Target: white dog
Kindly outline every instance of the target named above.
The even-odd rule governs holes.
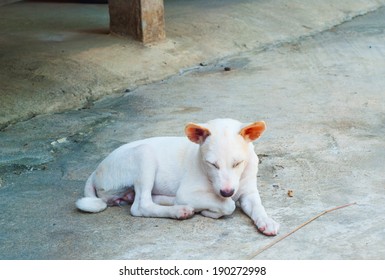
[[[158,137],[132,142],[119,147],[103,160],[87,180],[85,187],[85,197],[80,199],[76,203],[77,208],[86,212],[101,212],[108,206],[119,205],[124,202],[132,203],[131,212],[132,216],[163,217],[185,219],[199,213],[207,217],[216,218],[232,214],[238,202],[243,211],[253,220],[259,230],[266,235],[276,235],[280,225],[268,217],[261,202],[257,187],[258,158],[254,150],[253,141],[259,138],[265,129],[265,122],[258,122],[248,125],[244,125],[237,121],[230,119],[217,119],[201,125],[190,123],[185,128],[186,137]]]

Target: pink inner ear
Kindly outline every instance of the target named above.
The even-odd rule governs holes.
[[[247,141],[254,141],[260,137],[264,131],[265,131],[266,127],[265,123],[262,121],[261,122],[257,122],[245,127],[241,130],[240,135]]]
[[[190,141],[191,141],[198,144],[202,144],[205,140],[210,134],[210,132],[207,128],[201,127],[197,125],[193,124],[191,124],[187,126],[185,132]]]

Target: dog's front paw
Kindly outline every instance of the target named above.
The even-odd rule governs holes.
[[[256,225],[259,231],[268,236],[272,236],[277,235],[279,228],[279,224],[272,219],[268,217],[264,217],[266,218],[261,218],[256,221]]]
[[[177,210],[176,217],[178,219],[187,219],[193,216],[194,214],[194,209],[192,207],[188,206],[181,206],[183,205],[179,206]]]

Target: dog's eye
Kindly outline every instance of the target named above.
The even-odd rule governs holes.
[[[238,161],[240,162],[236,162],[233,164],[233,168],[235,168],[239,166],[239,165],[243,163],[243,161]]]
[[[207,161],[207,163],[219,170],[220,168],[218,164],[216,163],[214,163]]]

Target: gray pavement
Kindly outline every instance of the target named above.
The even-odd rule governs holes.
[[[385,117],[384,89],[385,85],[385,7],[353,19],[328,30],[293,36],[286,40],[277,39],[262,46],[214,57],[201,65],[186,67],[180,73],[156,82],[140,85],[133,90],[96,101],[82,109],[42,115],[9,126],[0,131],[1,152],[0,165],[0,259],[294,259],[385,259],[384,149]],[[269,129],[256,144],[256,151],[260,155],[259,190],[268,213],[281,224],[280,236],[268,238],[257,232],[250,220],[239,210],[229,217],[215,220],[196,215],[192,219],[181,221],[151,218],[137,218],[129,215],[129,207],[114,207],[98,214],[86,214],[76,211],[74,203],[82,194],[85,180],[100,161],[115,148],[124,143],[151,136],[182,135],[185,123],[192,121],[200,122],[219,117],[230,117],[246,122],[265,120]],[[284,235],[323,211],[352,202],[356,204],[324,215],[262,253],[255,255],[259,249]]]
[[[338,1],[330,0],[285,1],[281,0],[258,1],[242,0],[165,0],[165,13],[167,40],[159,44],[146,47],[137,42],[109,35],[109,21],[107,5],[64,3],[60,0],[39,2],[35,1],[20,2],[0,7],[0,129],[18,121],[26,120],[40,114],[63,112],[70,109],[88,108],[95,100],[107,95],[118,94],[127,89],[132,90],[139,86],[161,80],[193,69],[201,63],[205,64],[227,56],[253,50],[263,49],[285,42],[290,42],[304,36],[316,34],[357,16],[375,10],[385,4],[385,0],[342,0]]]

